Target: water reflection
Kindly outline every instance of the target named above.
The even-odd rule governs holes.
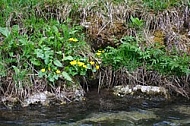
[[[186,100],[186,101],[171,102],[159,101],[157,100],[151,101],[143,99],[134,100],[132,97],[124,98],[119,98],[106,93],[110,93],[109,92],[97,94],[96,92],[91,92],[87,97],[86,101],[79,103],[71,103],[67,105],[51,105],[46,107],[39,105],[34,105],[24,108],[18,106],[8,110],[5,106],[1,105],[0,108],[0,126],[19,125],[45,126],[50,125],[66,125],[95,126],[93,125],[100,126],[137,126],[171,126],[186,125],[190,125],[190,101]]]

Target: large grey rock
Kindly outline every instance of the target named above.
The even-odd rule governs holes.
[[[144,94],[152,96],[159,95],[164,96],[164,98],[168,99],[169,97],[169,95],[168,90],[163,87],[153,86],[148,86],[138,85],[134,86],[128,85],[124,86],[122,85],[118,85],[120,86],[115,86],[113,89],[115,95],[122,97],[126,95],[133,95],[139,93],[137,94],[141,93],[142,95]]]

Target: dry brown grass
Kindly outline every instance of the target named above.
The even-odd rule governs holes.
[[[189,31],[190,24],[186,24],[190,20],[189,13],[189,9],[186,5],[187,2],[182,3],[182,5],[178,7],[172,7],[158,12],[144,8],[142,1],[125,1],[121,3],[117,3],[109,0],[103,1],[97,1],[99,0],[93,1],[81,0],[79,1],[73,1],[72,3],[68,2],[59,1],[53,2],[46,2],[45,4],[41,5],[35,7],[35,12],[38,17],[42,17],[47,20],[52,19],[56,19],[61,22],[63,22],[69,18],[71,18],[73,23],[79,23],[86,28],[86,32],[89,42],[94,49],[104,48],[108,46],[117,46],[119,42],[118,40],[127,35],[131,35],[137,37],[137,29],[133,28],[129,26],[130,18],[131,16],[136,17],[144,21],[145,25],[143,28],[145,38],[144,38],[148,45],[154,43],[155,39],[150,38],[158,36],[154,36],[154,32],[158,30],[162,31],[163,35],[162,37],[167,39],[167,42],[161,42],[168,46],[172,44],[176,46],[179,50],[184,50],[189,53],[189,38],[183,36],[187,36],[187,28]],[[184,45],[180,48],[179,45]],[[176,45],[176,41],[179,43]]]

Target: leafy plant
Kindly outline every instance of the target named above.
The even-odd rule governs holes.
[[[177,54],[173,55],[168,55],[164,49],[159,46],[146,47],[142,51],[137,43],[132,37],[127,37],[127,36],[122,39],[121,40],[122,44],[118,47],[116,48],[110,47],[106,47],[105,52],[102,57],[102,61],[105,66],[111,66],[117,69],[125,67],[126,69],[130,71],[135,69],[145,64],[145,67],[149,70],[154,70],[167,75],[175,75],[179,76],[188,75],[190,74],[190,65],[189,67],[190,56],[189,56],[185,54],[182,56]]]
[[[61,24],[58,21],[52,20],[47,23],[42,19],[31,18],[35,20],[25,20],[25,24],[28,26],[33,26],[32,29],[29,27],[27,28],[32,32],[29,32],[30,37],[26,34],[19,34],[20,26],[16,25],[10,29],[1,27],[0,32],[4,37],[3,45],[0,46],[1,50],[1,55],[0,59],[4,61],[0,65],[0,67],[2,70],[0,74],[6,76],[6,69],[12,69],[15,73],[14,79],[16,84],[20,83],[26,79],[27,74],[33,71],[37,72],[39,77],[43,77],[53,83],[60,78],[62,78],[70,82],[74,82],[72,78],[76,75],[87,75],[87,71],[96,72],[99,68],[99,64],[95,63],[92,58],[90,61],[87,55],[90,50],[84,40],[83,34],[81,34],[82,30],[81,26],[74,25],[69,27],[69,21]],[[74,66],[71,62],[74,60],[78,61]],[[35,23],[37,19],[40,22]],[[31,74],[36,74],[35,72]]]
[[[135,45],[138,44],[134,41],[132,40],[135,38],[131,37],[126,37],[122,39],[122,44],[117,48],[109,47],[105,49],[105,52],[103,56],[102,57],[102,61],[105,66],[110,65],[117,69],[120,68],[125,67],[129,70],[133,70],[137,68],[137,67],[141,65],[141,62],[138,62],[140,55],[141,50],[140,50],[138,46]]]
[[[143,0],[145,8],[146,7],[147,7],[152,10],[158,12],[156,11],[161,11],[168,8],[172,6],[175,6],[180,4],[180,1],[178,0]]]
[[[37,32],[39,37],[37,42],[35,42],[37,45],[35,50],[34,51],[35,56],[30,59],[31,63],[37,67],[41,68],[42,69],[38,73],[40,77],[44,77],[48,79],[49,81],[54,83],[54,82],[60,78],[63,78],[71,82],[73,82],[72,77],[76,75],[86,75],[88,70],[90,70],[94,72],[96,71],[94,67],[90,63],[89,58],[84,54],[91,50],[88,49],[85,41],[83,41],[83,36],[84,35],[80,34],[82,29],[78,26],[70,27],[65,24],[60,24],[56,21],[52,21],[50,25],[46,24],[44,29],[43,27],[43,33],[41,33]],[[38,26],[35,30],[39,31],[39,27]],[[73,64],[74,60],[77,63]]]
[[[0,27],[0,33],[6,37],[8,37],[10,34],[10,30],[9,32],[8,28],[4,27],[6,28]]]
[[[130,18],[131,22],[131,27],[137,28],[138,29],[142,28],[142,27],[144,24],[143,20],[140,19],[136,17],[135,19],[132,15]]]

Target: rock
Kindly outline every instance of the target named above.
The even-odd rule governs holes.
[[[47,91],[36,93],[32,95],[31,94],[28,98],[24,99],[24,101],[20,104],[24,107],[26,107],[30,105],[31,104],[35,104],[39,103],[45,106],[48,106],[50,102],[55,101],[60,101],[62,105],[62,103],[63,103],[75,101],[80,101],[84,100],[84,93],[85,93],[83,89],[75,88],[77,89],[73,89],[73,91],[67,91],[69,92],[63,91],[61,91],[57,93],[51,93]]]
[[[43,105],[48,105],[50,101],[50,97],[56,96],[54,94],[47,91],[43,91],[45,92],[34,93],[36,94],[31,95],[27,98],[24,100],[25,101],[20,104],[24,107],[25,107],[31,104],[41,103]]]
[[[167,99],[169,98],[169,95],[168,90],[163,87],[153,86],[146,86],[138,85],[131,87],[133,86],[128,85],[124,86],[120,85],[121,86],[115,86],[113,89],[115,95],[123,97],[123,96],[127,95],[131,95],[135,94],[140,93],[152,96],[158,95],[163,96]]]
[[[78,121],[74,124],[72,125],[79,125],[84,123],[93,122],[97,122],[95,123],[101,122],[108,121],[108,122],[116,120],[121,120],[125,121],[134,122],[145,119],[156,119],[158,118],[155,114],[154,112],[147,110],[142,111],[144,112],[139,111],[135,111],[129,112],[122,111],[115,113],[108,113],[110,112],[105,113],[101,112],[92,114],[90,115],[85,119]]]
[[[84,94],[85,94],[84,90],[82,90],[76,89],[74,95],[74,101],[82,101],[84,98]]]

